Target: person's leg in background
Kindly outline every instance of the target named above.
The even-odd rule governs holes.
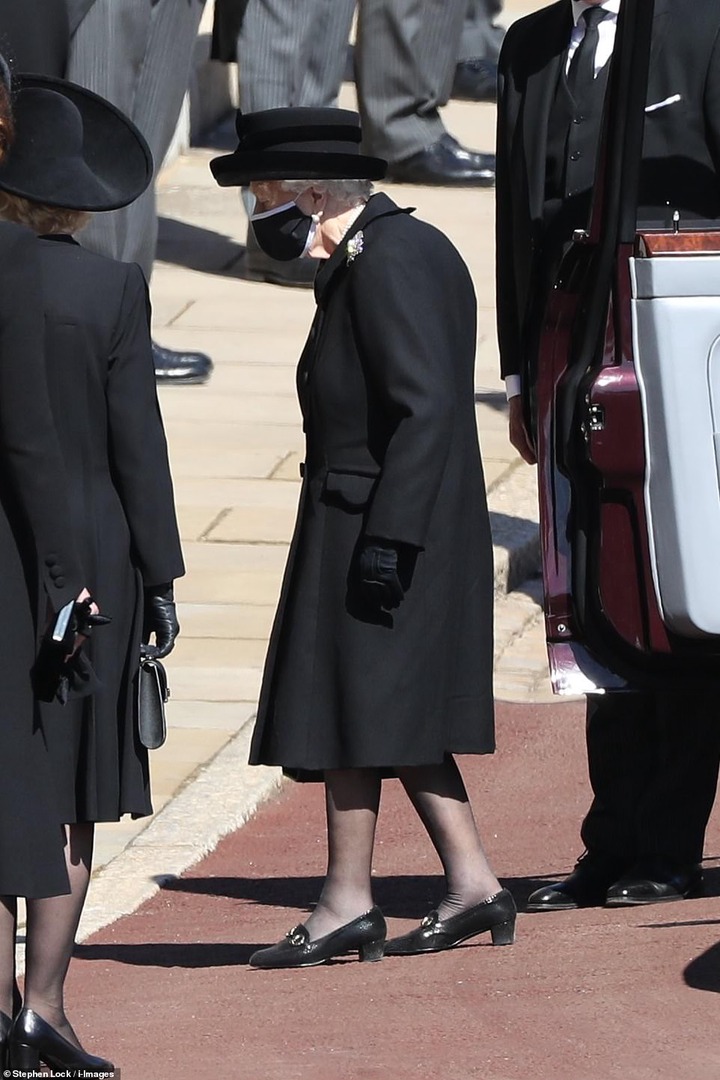
[[[466,150],[446,131],[438,109],[448,101],[455,69],[467,0],[360,0],[358,38],[355,54],[355,74],[363,131],[364,152],[388,160],[390,178],[399,182],[453,185],[491,186],[495,181],[495,156]]]
[[[205,0],[96,0],[72,36],[67,78],[99,93],[122,109],[138,126],[151,148],[157,173],[170,146],[189,81],[194,46]],[[97,252],[124,261],[140,263],[149,282],[156,251],[158,226],[155,189],[154,184],[128,208],[96,216],[83,233],[83,245]],[[158,381],[178,383],[205,382],[213,365],[205,354],[176,352],[153,344]]]
[[[289,106],[328,107],[335,104],[344,73],[346,49],[356,0],[255,0],[245,9],[237,40],[238,79],[240,106],[244,113]],[[248,227],[244,273],[248,278],[281,285],[312,287],[317,266],[313,261],[305,259],[282,262],[272,259],[257,246],[252,230]]]
[[[457,99],[480,101],[495,101],[497,96],[497,63],[505,31],[494,23],[494,19],[502,10],[502,0],[467,0],[466,14],[461,37],[451,96]]]

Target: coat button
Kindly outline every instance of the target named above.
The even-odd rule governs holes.
[[[582,156],[582,152],[580,151],[574,151],[570,156],[570,160],[574,162],[579,160]]]
[[[49,567],[57,565],[58,558],[57,554],[53,553],[49,553],[45,559],[45,564]]]
[[[66,578],[61,574],[54,577],[54,583],[58,588],[62,588],[65,584]]]

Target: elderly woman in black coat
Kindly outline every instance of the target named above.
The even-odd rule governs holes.
[[[238,151],[211,164],[220,185],[249,183],[257,201],[252,223],[258,243],[271,256],[282,260],[305,254],[321,261],[316,283],[317,313],[297,370],[307,443],[299,514],[267,660],[251,756],[252,763],[280,765],[297,778],[323,778],[326,786],[329,853],[328,872],[320,898],[308,920],[277,945],[255,953],[250,962],[257,967],[310,966],[355,948],[363,959],[444,949],[487,930],[496,944],[512,943],[516,908],[488,865],[454,754],[493,752],[492,649],[492,551],[474,408],[475,298],[469,272],[448,239],[382,194],[372,195],[369,181],[382,175],[385,163],[359,154],[358,117],[344,110],[297,108],[238,116]],[[386,924],[371,895],[371,863],[382,776],[399,776],[443,862],[448,891],[436,909],[413,932],[385,944]]]
[[[9,1044],[10,1068],[36,1070],[41,1062],[63,1070],[108,1071],[112,1064],[84,1052],[64,1012],[63,987],[90,876],[95,822],[151,814],[147,752],[138,732],[137,693],[141,648],[155,656],[169,653],[178,629],[172,594],[172,580],[183,572],[165,438],[158,406],[151,349],[147,288],[141,269],[83,251],[70,235],[88,219],[88,211],[110,210],[130,202],[150,181],[153,165],[145,142],[131,123],[113,106],[84,89],[51,77],[19,76],[14,89],[15,143],[0,171],[0,217],[29,225],[40,238],[32,240],[41,276],[32,300],[44,327],[49,397],[67,475],[63,520],[74,524],[82,561],[95,595],[112,621],[92,636],[85,650],[91,668],[77,674],[67,703],[43,702],[40,715],[49,762],[54,820],[66,827],[70,894],[49,898],[29,911],[24,1007],[15,1020]],[[60,585],[65,575],[53,551],[45,558],[51,578]]]

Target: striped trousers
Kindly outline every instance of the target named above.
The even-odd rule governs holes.
[[[438,109],[448,101],[468,0],[359,0],[355,76],[366,152],[394,162],[410,156],[437,141],[445,131]],[[249,0],[238,40],[240,99],[243,112],[291,105],[328,106],[336,99],[342,79],[355,0]]]
[[[171,143],[188,83],[194,48],[205,0],[95,0],[72,37],[68,69],[68,78],[106,97],[130,117],[144,135],[152,151],[156,170],[160,167]],[[109,213],[96,215],[83,234],[83,245],[99,253],[124,261],[139,263],[149,281],[155,255],[158,227],[154,184],[130,207]]]

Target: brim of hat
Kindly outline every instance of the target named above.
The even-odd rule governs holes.
[[[211,171],[219,186],[239,186],[263,180],[332,179],[355,179],[378,180],[385,176],[387,165],[386,160],[359,154],[348,154],[312,152],[303,153],[284,151],[259,151],[237,152],[212,159],[210,163]]]
[[[142,134],[123,112],[105,99],[81,86],[49,76],[21,73],[13,78],[16,143],[0,167],[0,190],[49,206],[73,210],[95,212],[115,210],[128,205],[144,192],[153,178],[154,168],[152,154]],[[25,139],[22,124],[22,89],[49,89],[63,95],[73,103],[83,119],[83,160],[73,176],[59,178],[42,156],[42,139]]]

